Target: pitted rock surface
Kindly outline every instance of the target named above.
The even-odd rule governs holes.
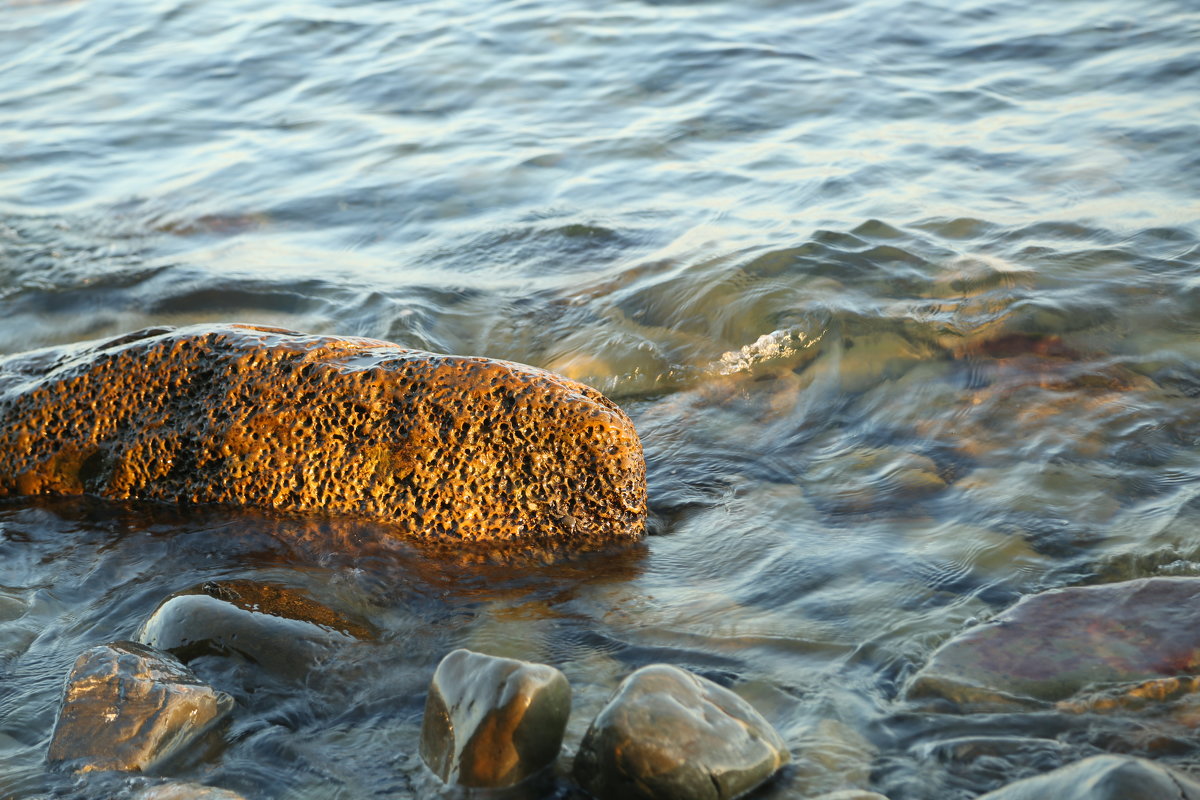
[[[304,335],[280,329],[240,325],[148,329],[107,341],[35,351],[0,360],[0,496],[91,493],[109,498],[236,504],[292,511],[344,514],[390,521],[421,537],[494,541],[598,543],[639,538],[646,518],[645,467],[640,442],[627,415],[593,388],[536,368],[492,359],[430,354],[375,340]]]
[[[627,677],[587,730],[575,760],[574,775],[583,788],[600,800],[730,800],[754,790],[791,759],[781,736],[749,703],[725,688],[685,670],[660,663],[642,668]]]
[[[551,666],[482,654],[459,648],[446,656],[439,665],[431,682],[422,727],[420,753],[427,766],[446,783],[479,788],[502,788],[518,783],[546,768],[558,755],[571,706],[571,691],[564,674]]]
[[[48,759],[51,763],[65,762],[80,771],[101,770],[142,771],[181,751],[233,709],[233,698],[201,682],[191,671],[169,654],[131,642],[116,642],[89,649],[78,658],[66,683],[61,707],[49,748]]]
[[[1053,590],[1024,598],[990,622],[972,628],[944,644],[912,679],[907,691],[909,698],[945,698],[967,708],[982,710],[1066,700],[1082,690],[1117,684],[1143,684],[1148,681],[1200,674],[1200,579],[1158,577],[1111,584]]]

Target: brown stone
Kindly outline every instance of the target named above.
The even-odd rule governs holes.
[[[78,658],[65,686],[63,701],[49,748],[48,762],[65,762],[80,771],[101,770],[140,771],[165,760],[187,747],[233,708],[232,698],[200,682],[190,670],[169,654],[131,642],[116,642],[89,649]]]
[[[367,339],[304,335],[280,329],[240,325],[148,329],[111,340],[37,351],[0,360],[0,496],[91,493],[109,498],[234,504],[301,512],[328,512],[390,521],[422,538],[581,544],[637,539],[645,522],[645,467],[640,442],[627,415],[595,389],[537,368],[491,359],[433,354]]]
[[[504,788],[523,781],[551,764],[558,755],[571,705],[571,690],[562,672],[550,666],[458,649],[447,655],[439,665],[431,682],[423,721],[420,752],[425,764],[446,783],[472,787]]]
[[[584,789],[599,800],[730,800],[748,793],[767,780],[791,758],[781,736],[751,705],[729,690],[685,670],[670,665],[660,664],[641,668],[627,678],[587,730],[575,760],[574,775]]]
[[[915,676],[907,691],[910,698],[943,697],[965,706],[990,707],[1066,700],[1081,690],[1122,683],[1149,682],[1144,693],[1175,691],[1157,679],[1200,674],[1200,578],[1150,578],[1114,584],[1054,590],[1027,597],[987,624],[974,627],[943,645]]]

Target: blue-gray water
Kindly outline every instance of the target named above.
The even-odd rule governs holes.
[[[412,553],[363,562],[293,550],[279,541],[290,523],[260,516],[76,503],[0,507],[0,794],[9,798],[127,796],[140,779],[48,772],[42,762],[66,670],[87,645],[128,636],[163,596],[215,577],[251,577],[295,586],[376,624],[381,641],[347,649],[301,686],[209,663],[207,677],[241,687],[242,704],[221,745],[169,773],[238,790],[252,800],[428,796],[434,789],[415,754],[425,686],[439,658],[457,645],[544,660],[562,667],[576,689],[567,751],[624,674],[659,660],[692,668],[741,692],[782,731],[796,764],[756,798],[797,798],[865,786],[899,800],[965,800],[1011,780],[1101,751],[1133,752],[1200,770],[1200,737],[1168,715],[925,714],[900,698],[903,682],[944,639],[1039,589],[1140,576],[1200,574],[1200,11],[1189,1],[1019,3],[870,0],[703,2],[415,2],[196,0],[0,0],[0,353],[159,325],[221,319],[380,338],[419,348],[508,358],[557,370],[600,387],[631,412],[647,447],[654,536],[637,552],[520,570],[435,563]]]

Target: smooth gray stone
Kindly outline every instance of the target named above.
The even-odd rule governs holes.
[[[49,763],[68,762],[78,771],[103,770],[142,771],[180,752],[233,709],[233,698],[201,682],[189,669],[171,655],[133,642],[119,641],[89,649],[78,658],[69,677],[48,754]]]
[[[982,796],[977,800],[1118,800],[1200,800],[1200,784],[1180,773],[1144,759],[1121,755],[1100,755],[1088,758],[1045,774],[1021,780]]]
[[[602,800],[728,800],[749,792],[772,776],[791,757],[777,731],[748,703],[727,689],[682,669],[668,665],[650,665],[635,672],[626,679],[586,732],[575,762],[575,777],[584,789]]]
[[[232,791],[195,783],[167,783],[145,789],[134,796],[134,800],[244,800],[243,796]]]
[[[437,667],[428,693],[419,752],[430,769],[448,784],[496,788],[511,786],[537,773],[557,759],[571,705],[570,686],[561,672],[551,666],[481,654],[460,648],[447,655]]]
[[[163,602],[138,630],[137,641],[171,653],[186,662],[200,655],[236,653],[274,674],[295,678],[303,677],[317,660],[336,648],[371,636],[360,624],[338,617],[335,613],[291,590],[244,582],[212,583],[174,595]]]

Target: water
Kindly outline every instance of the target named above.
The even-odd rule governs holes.
[[[439,658],[456,646],[545,660],[563,668],[576,690],[568,751],[623,675],[658,660],[689,667],[742,693],[782,731],[796,764],[757,797],[802,798],[857,785],[903,800],[958,800],[1099,751],[1132,752],[1200,771],[1197,735],[1160,714],[933,715],[902,700],[903,682],[944,639],[1036,590],[1149,575],[1200,575],[1200,149],[1200,13],[1191,2],[849,2],[464,2],[0,1],[0,353],[157,325],[238,320],[385,339],[418,348],[508,358],[557,370],[600,387],[632,414],[647,447],[653,532],[643,549],[545,566],[469,565],[401,549],[366,559],[287,545],[294,523],[262,516],[76,502],[0,507],[0,792],[7,798],[125,796],[148,779],[49,773],[42,763],[64,676],[79,651],[130,634],[164,596],[213,578],[256,578],[299,588],[380,628],[380,640],[347,649],[301,684],[218,661],[196,666],[243,701],[221,743],[166,771],[265,798],[427,797],[436,791],[415,755],[425,685]]]

